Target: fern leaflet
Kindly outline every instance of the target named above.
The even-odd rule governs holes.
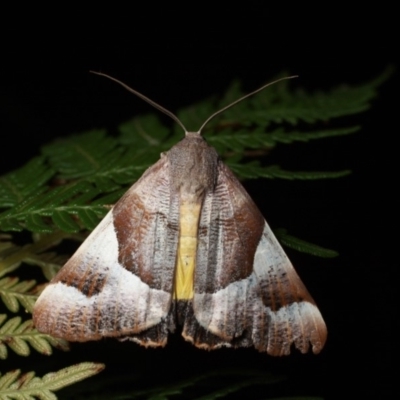
[[[65,340],[54,338],[48,335],[40,333],[34,328],[32,320],[22,321],[21,317],[15,317],[7,320],[7,316],[4,314],[0,314],[0,341],[0,358],[4,359],[8,357],[7,346],[20,356],[28,356],[30,353],[30,348],[28,344],[41,354],[48,355],[52,354],[52,347],[55,347],[65,351],[69,350],[69,345]]]
[[[0,280],[0,296],[3,302],[10,311],[14,312],[18,312],[20,305],[24,308],[29,312],[32,312],[34,304],[37,298],[37,296],[27,293],[36,285],[36,281],[32,280],[26,281],[21,281],[16,277],[6,277],[1,279]]]
[[[29,372],[22,375],[20,370],[15,370],[7,373],[0,377],[0,400],[6,400],[14,399],[17,400],[32,400],[36,399],[47,400],[56,400],[57,398],[53,392],[94,375],[100,372],[104,369],[104,365],[93,363],[86,362],[68,367],[58,371],[46,374],[42,378],[36,377],[34,372]]]

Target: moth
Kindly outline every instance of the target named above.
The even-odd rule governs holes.
[[[109,337],[132,341],[147,347],[165,346],[169,333],[181,326],[183,338],[200,348],[210,350],[222,347],[251,347],[274,356],[288,355],[293,345],[304,354],[311,348],[314,353],[320,352],[326,340],[327,330],[321,314],[259,210],[236,177],[222,161],[213,147],[209,146],[201,135],[201,130],[208,121],[227,108],[263,89],[266,85],[238,100],[209,117],[198,132],[188,132],[175,115],[119,81],[104,74],[98,73],[112,79],[174,119],[185,131],[185,137],[167,152],[162,154],[160,160],[150,167],[116,204],[44,290],[38,299],[33,312],[33,321],[38,331],[71,341],[81,342]]]

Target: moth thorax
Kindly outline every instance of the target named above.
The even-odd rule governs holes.
[[[210,147],[199,134],[193,134],[189,133],[185,138],[170,150],[167,155],[170,165],[171,181],[177,191],[181,192],[181,197],[186,197],[188,201],[198,202],[206,193],[214,190],[216,183],[218,160],[218,156],[214,148]]]

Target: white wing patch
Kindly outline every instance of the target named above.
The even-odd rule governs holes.
[[[126,337],[140,333],[160,323],[166,324],[165,320],[171,307],[173,277],[177,240],[174,228],[178,223],[178,207],[172,202],[169,190],[169,165],[165,156],[145,172],[141,178],[112,209],[45,289],[36,303],[33,315],[34,324],[39,331],[72,341],[82,341],[95,340],[105,336]],[[164,345],[166,340],[165,334],[157,336],[157,329],[153,338],[155,345]],[[144,199],[152,199],[149,205]],[[153,245],[145,247],[149,242]],[[119,223],[114,222],[119,217]]]
[[[199,323],[203,328],[226,341],[223,345],[229,345],[230,341],[243,335],[249,335],[255,348],[261,351],[266,351],[272,355],[280,355],[289,354],[292,343],[303,353],[308,352],[310,342],[314,352],[318,353],[324,345],[326,334],[326,326],[318,309],[299,278],[286,255],[266,223],[264,231],[255,254],[253,272],[249,277],[232,283],[215,293],[196,293],[193,302],[194,314]]]
[[[100,276],[105,276],[105,284],[99,292],[89,297],[80,290],[63,282],[50,283],[43,292],[35,306],[35,325],[42,332],[47,332],[53,335],[62,337],[68,340],[81,341],[93,340],[103,336],[120,336],[139,332],[156,324],[167,314],[170,306],[170,293],[151,288],[136,276],[121,266],[118,262],[118,244],[114,229],[112,212],[109,213],[78,250],[64,268],[71,269],[70,274],[84,275],[88,268],[92,276],[96,274]]]

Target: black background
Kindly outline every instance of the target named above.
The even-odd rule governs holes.
[[[293,235],[339,251],[340,257],[333,259],[319,259],[288,250],[288,254],[319,306],[328,326],[329,335],[326,347],[319,356],[297,354],[281,359],[273,359],[252,349],[205,352],[195,349],[175,334],[165,350],[147,350],[130,343],[104,342],[76,345],[69,356],[72,361],[105,361],[108,367],[101,375],[104,381],[117,372],[141,373],[151,382],[173,381],[205,371],[228,367],[255,368],[288,375],[290,381],[274,391],[261,386],[259,394],[248,398],[265,398],[269,395],[286,394],[308,394],[337,398],[349,395],[380,398],[394,394],[395,330],[397,326],[395,238],[396,234],[395,193],[398,126],[396,121],[398,76],[398,71],[380,89],[368,112],[342,119],[342,126],[360,124],[363,129],[354,135],[289,146],[280,145],[267,162],[276,163],[287,169],[316,170],[353,169],[352,176],[332,181],[296,182],[263,180],[246,182],[245,186],[273,228],[286,227]],[[352,59],[352,43],[358,43],[357,37],[352,38],[346,52],[335,45],[334,40],[317,45],[308,39],[300,40],[297,30],[293,30],[289,42],[279,46],[265,26],[273,18],[265,8],[255,9],[241,20],[239,9],[224,33],[214,14],[212,29],[205,14],[201,26],[168,21],[162,25],[151,18],[145,23],[142,12],[123,19],[88,19],[59,26],[56,19],[48,26],[38,22],[30,27],[16,23],[7,30],[0,72],[1,174],[17,168],[39,153],[40,146],[56,138],[89,129],[106,127],[115,132],[118,124],[134,115],[153,111],[150,107],[112,82],[91,74],[89,70],[102,71],[122,80],[172,111],[211,95],[222,94],[232,80],[238,77],[246,91],[251,91],[284,70],[300,77],[291,84],[309,91],[329,89],[343,83],[356,85],[377,77],[389,64],[396,65],[393,57],[369,54],[366,59]],[[0,364],[2,372],[18,367],[43,373],[66,366],[69,361],[56,357],[35,356],[23,359],[14,355]],[[324,57],[320,56],[323,47],[330,49]],[[322,33],[317,31],[313,37],[320,41]],[[132,391],[137,381],[132,378]],[[23,31],[23,40],[16,40]]]

